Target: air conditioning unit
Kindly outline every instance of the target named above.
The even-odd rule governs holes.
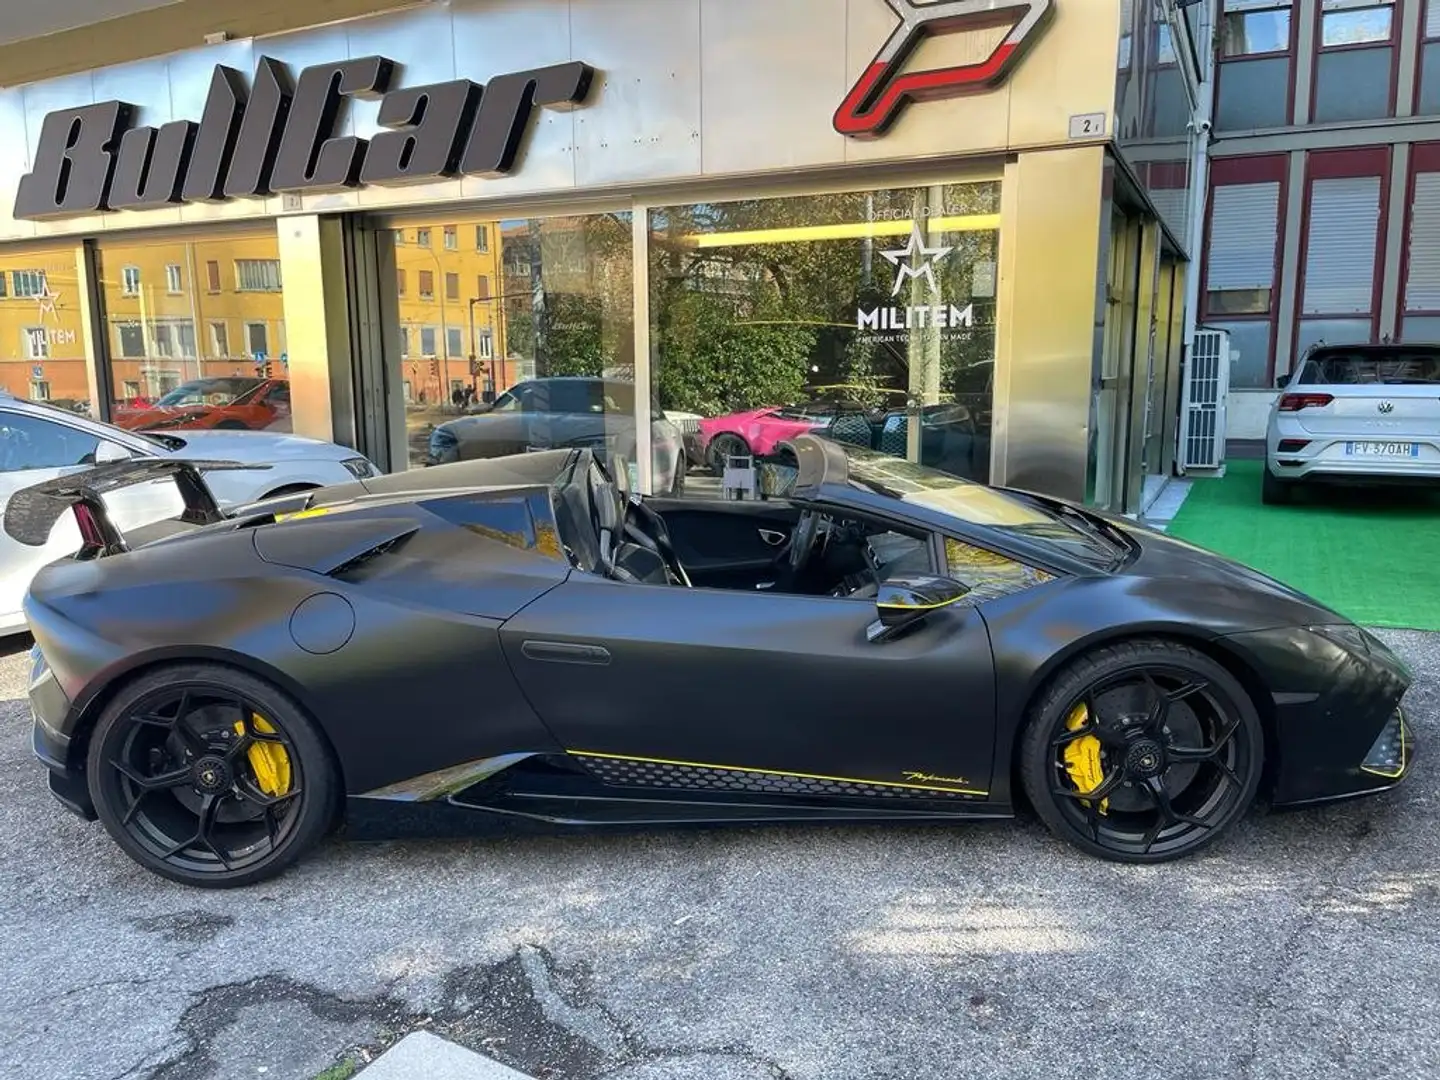
[[[1196,329],[1184,374],[1178,466],[1182,474],[1192,469],[1217,470],[1224,466],[1226,438],[1226,405],[1230,379],[1231,353],[1229,331],[1210,329]]]

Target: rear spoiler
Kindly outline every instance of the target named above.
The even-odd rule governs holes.
[[[107,493],[172,476],[186,506],[179,520],[198,526],[222,521],[226,517],[202,477],[203,472],[242,469],[268,469],[272,466],[218,461],[182,461],[160,458],[141,458],[99,465],[77,473],[48,480],[20,490],[10,497],[4,513],[4,532],[24,545],[39,547],[48,543],[53,527],[66,511],[73,508],[83,541],[80,558],[93,558],[128,551],[125,540],[111,519],[102,497]]]

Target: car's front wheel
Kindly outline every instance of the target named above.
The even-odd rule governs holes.
[[[707,456],[710,468],[717,475],[723,473],[730,457],[752,457],[752,450],[748,442],[738,434],[722,432],[712,438],[707,448]]]
[[[153,872],[186,885],[216,888],[246,885],[276,876],[322,838],[334,821],[340,784],[330,752],[312,722],[290,698],[271,685],[244,672],[209,664],[172,666],[152,671],[121,689],[102,713],[89,744],[87,780],[99,819],[127,854]]]
[[[1036,812],[1054,834],[1091,854],[1123,862],[1159,862],[1191,854],[1223,835],[1253,802],[1263,768],[1264,738],[1259,715],[1244,688],[1222,665],[1195,649],[1177,642],[1138,640],[1098,648],[1075,661],[1054,680],[1031,709],[1022,741],[1020,769],[1024,789]]]

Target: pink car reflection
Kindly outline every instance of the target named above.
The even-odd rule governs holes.
[[[701,419],[698,424],[701,444],[706,461],[714,467],[721,467],[727,456],[767,456],[774,453],[780,443],[829,424],[834,415],[814,415],[797,408],[767,407],[723,416]]]

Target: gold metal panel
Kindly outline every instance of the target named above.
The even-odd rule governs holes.
[[[1105,150],[1097,145],[1022,154],[1006,172],[1004,184],[1001,265],[996,413],[1004,459],[997,462],[997,481],[1077,499],[1085,497],[1096,329],[1096,279],[1099,260]]]
[[[1159,259],[1161,232],[1158,222],[1147,219],[1141,227],[1138,285],[1136,299],[1132,389],[1128,403],[1121,402],[1129,411],[1129,429],[1131,436],[1126,445],[1117,449],[1125,455],[1123,487],[1124,497],[1123,511],[1130,512],[1138,509],[1144,473],[1146,407],[1151,398],[1154,380],[1160,377],[1158,366],[1163,360],[1157,353],[1160,346],[1157,307],[1157,294],[1160,282]]]
[[[284,309],[294,432],[328,441],[334,438],[332,387],[332,372],[344,372],[348,366],[348,331],[339,222],[312,215],[294,215],[279,221],[277,230],[284,289]]]

